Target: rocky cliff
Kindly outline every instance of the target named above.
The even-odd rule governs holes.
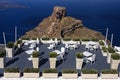
[[[74,38],[87,39],[85,38],[89,39],[93,38],[102,39],[105,37],[99,32],[89,29],[83,25],[81,20],[76,19],[69,16],[66,16],[66,9],[65,7],[61,7],[57,6],[55,7],[54,7],[52,15],[47,18],[43,19],[43,20],[38,26],[31,30],[25,33],[27,34],[23,35],[26,37],[45,37],[56,38],[54,37],[61,38],[61,37],[64,38],[69,37]]]

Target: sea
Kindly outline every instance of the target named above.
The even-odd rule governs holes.
[[[94,30],[99,31],[104,35],[106,34],[106,29],[109,28],[108,37],[109,41],[111,38],[111,34],[113,34],[113,45],[120,46],[120,0],[0,0],[0,42],[2,45],[3,41],[3,32],[5,32],[6,41],[14,41],[15,25],[17,28],[18,34],[18,38],[23,35],[25,34],[25,32],[30,30],[37,26],[44,18],[46,18],[51,15],[51,14],[53,10],[54,6],[62,6],[67,8],[67,15],[70,16],[74,17],[74,18],[82,20],[83,24],[87,27]]]

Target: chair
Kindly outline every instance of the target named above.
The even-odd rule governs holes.
[[[61,52],[64,53],[65,52],[65,48],[63,47],[61,47]]]
[[[87,60],[91,62],[91,66],[93,61],[94,62],[95,62],[96,56],[94,53],[92,56],[87,58]]]
[[[68,50],[69,49],[69,45],[67,44],[65,44],[65,48]]]

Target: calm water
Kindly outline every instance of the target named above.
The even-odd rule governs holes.
[[[114,45],[120,45],[120,0],[0,0],[0,3],[10,4],[26,6],[26,8],[19,8],[21,7],[15,8],[6,8],[0,7],[0,43],[3,43],[2,32],[4,31],[6,34],[7,41],[12,40],[14,40],[14,28],[15,26],[19,27],[18,30],[18,35],[20,36],[24,34],[27,31],[33,28],[39,24],[42,20],[50,15],[51,15],[53,7],[56,6],[63,6],[67,7],[67,15],[77,18],[82,20],[85,26],[92,29],[97,30],[103,33],[103,35],[105,35],[105,31],[107,27],[110,29],[109,32],[109,40],[112,33],[114,34]]]

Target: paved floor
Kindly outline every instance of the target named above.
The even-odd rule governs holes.
[[[29,67],[33,67],[32,63],[33,62],[28,60],[28,58],[31,56],[25,52],[25,50],[29,50],[29,45],[25,46],[23,46],[15,55],[12,59],[8,58],[6,58],[6,63],[5,68],[18,67],[19,67],[22,72],[25,69],[23,68]],[[81,52],[85,51],[85,46],[83,45],[79,45],[79,48],[75,50],[73,49],[74,50],[69,50],[67,51],[66,49],[66,53],[64,61],[57,62],[56,67],[59,73],[60,72],[61,74],[62,69],[75,69],[76,67],[76,63],[75,56],[76,52]],[[96,59],[95,64],[94,62],[92,66],[90,63],[84,64],[86,63],[84,63],[82,68],[86,68],[89,69],[93,68],[98,70],[99,72],[103,69],[110,69],[110,64],[107,63],[106,57],[103,57],[100,49],[99,48],[96,52],[96,50],[92,51],[89,52],[93,52],[91,53],[96,54]],[[39,68],[41,72],[45,69],[50,68],[49,58],[48,54],[50,54],[48,53],[54,50],[51,49],[50,51],[47,47],[50,45],[48,44],[41,44],[40,47],[40,55],[39,60],[40,58],[39,64]],[[59,44],[57,48],[59,51],[61,47],[66,45],[60,44],[60,45]],[[2,74],[4,70],[2,69],[0,69],[0,74]],[[118,69],[120,72],[120,67]]]

